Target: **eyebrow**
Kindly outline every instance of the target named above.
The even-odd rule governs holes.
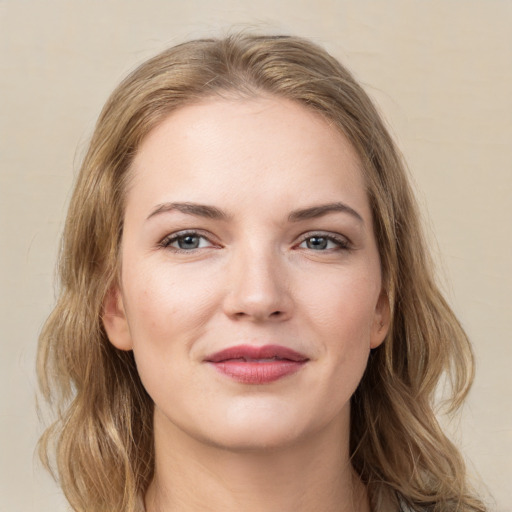
[[[147,220],[159,214],[174,211],[178,211],[182,213],[216,220],[229,220],[229,215],[217,207],[190,202],[168,202],[157,205],[155,209],[148,215]],[[342,202],[331,203],[309,207],[304,209],[299,209],[291,212],[288,217],[288,222],[297,222],[321,217],[330,213],[337,212],[347,213],[360,222],[364,223],[362,216],[354,209]]]
[[[308,208],[296,210],[290,213],[288,220],[291,222],[296,222],[321,217],[333,212],[340,212],[349,214],[360,222],[364,223],[363,217],[354,209],[342,202],[336,202],[327,204],[314,206]]]
[[[159,214],[174,211],[178,211],[187,214],[202,217],[218,220],[226,220],[230,217],[225,212],[213,206],[205,205],[189,202],[166,202],[158,205],[149,215],[146,220],[147,220]]]

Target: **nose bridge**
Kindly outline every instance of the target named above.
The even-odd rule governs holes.
[[[287,319],[291,312],[291,300],[284,257],[277,248],[270,243],[250,243],[240,244],[234,251],[230,262],[228,292],[226,299],[226,312],[239,318],[246,318],[254,320],[263,320],[271,318]]]

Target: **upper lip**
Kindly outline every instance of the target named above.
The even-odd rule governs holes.
[[[296,351],[286,347],[278,345],[266,345],[262,346],[246,345],[237,345],[219,351],[207,356],[204,361],[216,363],[234,359],[239,359],[247,361],[277,359],[288,360],[298,362],[304,362],[308,360],[306,356]]]

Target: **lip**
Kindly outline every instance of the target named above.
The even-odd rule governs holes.
[[[276,345],[255,346],[251,345],[239,345],[224,349],[206,357],[204,361],[212,365],[216,370],[240,383],[249,384],[263,384],[272,382],[295,373],[301,369],[309,360],[306,356],[287,347]]]

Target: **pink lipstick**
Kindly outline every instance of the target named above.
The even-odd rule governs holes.
[[[263,384],[272,382],[299,371],[309,359],[305,356],[289,348],[277,345],[254,346],[250,345],[239,345],[219,351],[205,358],[205,362],[211,364],[220,372],[241,383],[248,384]]]

